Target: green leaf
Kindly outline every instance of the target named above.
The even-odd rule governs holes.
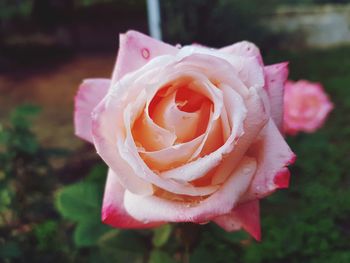
[[[111,248],[115,249],[116,248],[120,249],[124,251],[129,251],[135,253],[145,253],[148,249],[148,243],[147,239],[138,232],[131,230],[122,230],[117,234],[113,237],[106,240],[102,243],[101,241],[101,246],[105,248]]]
[[[148,263],[175,263],[176,261],[168,254],[160,250],[153,250],[151,253]]]
[[[58,223],[52,220],[48,220],[48,221],[42,223],[35,226],[34,229],[34,233],[37,240],[37,248],[42,251],[50,249],[50,247],[54,242],[55,236],[57,235],[58,227]]]
[[[156,247],[160,247],[164,245],[168,240],[172,231],[172,228],[170,224],[167,224],[155,229],[154,234],[152,241],[154,246]]]
[[[29,137],[21,136],[23,137],[19,137],[14,141],[14,145],[16,145],[17,149],[29,154],[34,155],[38,150],[40,146],[34,137]]]
[[[104,186],[105,182],[106,175],[108,170],[106,165],[104,164],[98,164],[94,166],[89,173],[86,179],[90,182],[93,182],[98,184],[99,185]]]
[[[8,189],[0,189],[0,212],[1,212],[6,209],[8,208],[8,207],[11,203],[11,191]]]
[[[13,110],[10,115],[11,122],[13,126],[18,128],[20,129],[24,129],[29,128],[30,124],[29,117],[32,117],[36,115],[40,112],[41,108],[33,105],[21,105]]]
[[[19,106],[12,111],[11,115],[12,117],[25,116],[32,116],[36,115],[41,111],[40,107],[34,105],[26,104],[27,105],[23,105]]]
[[[110,231],[114,232],[114,230],[109,227],[105,225],[100,221],[96,220],[93,220],[89,221],[79,222],[74,232],[74,240],[75,244],[79,247],[84,247],[93,246],[97,244],[102,237]]]
[[[99,189],[97,185],[91,183],[85,182],[74,184],[66,187],[59,190],[56,197],[56,206],[61,215],[66,218],[70,219],[74,221],[91,221],[92,219],[100,221],[100,208],[102,200],[102,189]]]

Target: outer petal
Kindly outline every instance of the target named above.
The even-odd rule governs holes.
[[[263,65],[263,61],[259,48],[254,44],[250,42],[246,41],[242,41],[232,45],[221,48],[219,51],[224,52],[230,54],[241,56],[245,56],[248,57],[252,56],[257,58],[261,65]]]
[[[230,64],[234,71],[230,73],[232,75],[237,74],[239,78],[248,88],[253,86],[258,87],[263,87],[265,83],[264,76],[263,68],[257,57],[253,56],[241,56],[233,54],[228,54],[224,52],[220,52],[210,49],[201,47],[191,46],[187,46],[182,48],[179,54],[179,57],[185,57],[191,54],[204,54],[215,57],[225,60]],[[223,69],[222,64],[217,68],[221,71]],[[214,63],[216,62],[212,58],[210,62]],[[213,65],[207,68],[213,69]],[[212,73],[209,73],[208,76],[212,75]],[[215,69],[213,73],[217,73]],[[226,79],[227,77],[222,78]],[[236,88],[235,86],[236,91],[238,91]]]
[[[213,219],[213,218],[230,212],[240,199],[241,196],[246,190],[256,169],[256,161],[252,158],[245,157],[232,175],[219,190],[204,200],[197,203],[185,203],[168,200],[153,196],[140,197],[128,191],[125,192],[124,205],[127,212],[135,218],[144,222],[157,222],[161,221],[176,222],[194,222],[199,223],[208,221]]]
[[[114,172],[110,169],[108,173],[104,195],[102,210],[102,221],[106,224],[119,228],[147,228],[157,226],[161,224],[160,222],[145,223],[138,221],[129,215],[126,211],[123,204],[125,190],[120,184],[117,177]]]
[[[154,58],[158,56],[170,54],[175,55],[179,50],[175,47],[162,42],[143,34],[135,31],[129,31],[124,34],[120,34],[119,50],[116,65],[112,77],[112,82],[113,84],[118,80],[128,73],[134,71],[138,69],[144,65],[149,61]]]
[[[286,172],[286,166],[293,163],[295,160],[295,155],[291,150],[272,120],[271,119],[264,129],[261,134],[261,139],[249,149],[249,154],[257,158],[258,164],[258,169],[248,191],[247,190],[245,201],[247,198],[250,200],[263,197],[269,194],[273,191],[279,188],[286,188],[288,185],[289,173]]]
[[[75,109],[74,116],[75,134],[79,137],[89,142],[93,143],[92,135],[91,130],[92,121],[91,116],[92,111],[96,106],[103,98],[107,93],[110,86],[110,79],[86,79],[80,86],[77,94],[75,97]]]
[[[242,228],[252,235],[256,240],[261,241],[260,213],[259,208],[259,200],[255,200],[242,204],[238,206],[231,212],[225,215],[217,217],[213,221],[225,230],[229,232],[238,230]]]
[[[271,65],[264,68],[266,80],[265,90],[266,89],[270,101],[271,109],[271,115],[276,125],[279,129],[281,131],[283,127],[283,110],[284,86],[287,80],[289,71],[288,68],[288,62]]]

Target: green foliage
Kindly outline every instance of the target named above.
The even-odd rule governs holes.
[[[13,0],[3,0],[1,1],[0,2],[0,19],[2,19],[6,20],[16,16],[28,17],[30,15],[32,7],[33,1],[31,0],[11,1]]]
[[[57,233],[58,223],[52,220],[48,220],[48,221],[42,223],[35,226],[34,231],[35,236],[38,242],[38,249],[42,251],[50,249],[52,245],[56,245],[54,241]]]
[[[60,190],[57,195],[56,206],[59,212],[65,217],[74,221],[83,221],[91,219],[91,218],[95,220],[100,218],[100,203],[102,199],[102,195],[98,188],[98,186],[88,182],[83,182],[74,184],[61,189]]]
[[[160,250],[153,250],[150,256],[148,263],[176,263],[176,261],[168,254],[167,253]]]
[[[152,241],[154,246],[156,247],[160,247],[164,245],[168,240],[171,234],[172,230],[172,226],[170,224],[166,224],[162,226],[156,229],[155,228],[153,239]]]
[[[18,191],[22,186],[19,181],[14,181],[15,177],[19,180],[24,179],[23,176],[25,172],[35,172],[39,169],[46,170],[46,160],[39,160],[35,158],[41,155],[38,143],[35,136],[30,130],[31,118],[39,113],[39,108],[29,105],[25,105],[17,108],[10,113],[10,122],[3,125],[0,124],[0,212],[2,216],[2,223],[0,220],[0,226],[6,223],[7,217],[12,216],[10,210],[12,205],[19,206],[18,200],[13,200],[16,189]]]
[[[114,231],[108,227],[100,222],[100,220],[92,219],[88,220],[80,221],[76,228],[74,232],[74,240],[75,244],[79,247],[84,247],[96,245],[103,236],[110,231]]]
[[[56,198],[56,207],[62,216],[77,223],[73,236],[75,244],[79,247],[87,247],[96,245],[104,235],[110,235],[109,231],[115,232],[112,229],[102,224],[100,217],[101,217],[101,206],[103,185],[98,177],[105,177],[100,173],[106,171],[105,166],[96,166],[91,172],[86,181],[76,183],[60,189],[57,193]]]
[[[39,113],[40,109],[37,107],[29,105],[23,105],[13,110],[10,115],[7,122],[6,121],[0,125],[0,242],[0,258],[5,262],[11,262],[16,259],[22,262],[21,258],[30,258],[37,262],[49,261],[53,258],[62,259],[67,259],[63,252],[64,246],[59,246],[65,239],[62,234],[58,231],[59,224],[52,220],[45,220],[55,215],[52,204],[51,196],[56,178],[50,176],[53,170],[50,163],[50,157],[59,155],[63,156],[64,152],[57,149],[51,149],[43,148],[39,143],[35,135],[31,130],[32,118]]]

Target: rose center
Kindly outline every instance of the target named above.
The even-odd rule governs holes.
[[[209,98],[194,90],[194,88],[198,89],[202,88],[190,80],[185,79],[181,79],[169,84],[159,90],[151,101],[149,108],[149,114],[154,123],[163,128],[175,134],[177,138],[175,143],[182,143],[190,141],[204,133],[208,124],[213,104]]]
[[[185,112],[189,112],[189,113],[198,111],[201,107],[204,102],[206,102],[210,103],[210,100],[206,97],[186,87],[182,87],[177,90],[175,99],[178,109]]]

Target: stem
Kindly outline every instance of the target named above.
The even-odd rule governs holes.
[[[185,250],[183,256],[183,263],[189,263],[190,255],[190,248],[188,244],[185,244]]]
[[[183,253],[181,253],[181,261],[184,263],[189,263],[190,259],[190,253],[193,248],[197,245],[200,237],[201,231],[200,233],[201,227],[201,226],[196,224],[190,223],[181,223],[183,224],[179,224],[178,233],[178,235],[179,239],[183,246]]]

